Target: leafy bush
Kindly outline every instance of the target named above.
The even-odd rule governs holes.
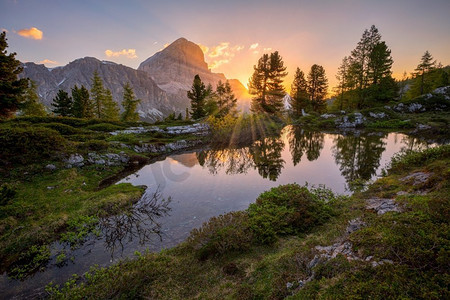
[[[448,158],[450,157],[450,145],[444,145],[439,147],[427,149],[422,151],[406,152],[395,155],[392,159],[390,165],[390,170],[394,172],[398,170],[402,171],[413,167],[423,165],[437,159]]]
[[[232,212],[227,214],[212,218],[207,222],[204,223],[201,228],[192,230],[190,236],[188,237],[187,244],[195,250],[196,254],[199,259],[205,259],[212,256],[217,256],[232,251],[237,251],[244,250],[250,247],[252,239],[252,236],[248,226],[248,215],[244,212]]]
[[[248,210],[250,227],[254,233],[256,240],[261,243],[268,243],[273,242],[276,234],[304,233],[316,226],[324,223],[331,215],[331,208],[321,199],[305,187],[302,187],[297,184],[288,184],[273,188],[269,191],[263,193],[257,198],[256,203],[250,205]]]
[[[64,149],[67,143],[60,133],[52,129],[37,127],[24,127],[20,128],[6,128],[0,129],[0,143],[2,146],[2,150],[0,154],[0,160],[4,160],[13,163],[18,162],[23,164],[27,163],[52,157],[57,152]]]
[[[123,127],[121,126],[116,125],[108,123],[98,123],[100,124],[95,124],[87,126],[86,128],[90,130],[97,131],[110,132],[123,129]]]
[[[19,259],[13,267],[8,271],[8,275],[13,278],[18,279],[23,279],[35,272],[45,267],[50,258],[51,253],[49,248],[47,245],[39,246],[34,245],[30,247],[28,251],[21,255]]]

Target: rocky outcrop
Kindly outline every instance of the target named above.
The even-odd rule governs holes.
[[[143,120],[154,121],[180,108],[179,104],[174,97],[161,90],[148,74],[113,62],[103,61],[90,57],[85,57],[74,61],[65,66],[52,69],[48,69],[43,65],[39,65],[32,63],[25,63],[22,77],[27,77],[35,81],[38,85],[38,93],[42,101],[46,106],[51,107],[52,101],[60,88],[70,93],[72,87],[76,85],[80,86],[83,85],[90,90],[93,73],[97,71],[103,80],[105,88],[109,89],[112,93],[113,97],[116,102],[121,103],[123,95],[123,87],[125,83],[129,82],[134,91],[137,98],[142,100],[138,107],[140,116]]]

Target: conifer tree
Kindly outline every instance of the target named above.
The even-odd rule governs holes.
[[[328,80],[327,80],[324,68],[320,65],[314,64],[311,69],[308,75],[308,92],[313,111],[319,112],[323,112],[326,108],[326,104],[324,100],[327,94],[328,86]]]
[[[253,112],[266,113],[273,114],[282,110],[284,105],[283,103],[283,99],[285,95],[285,91],[283,85],[283,79],[287,74],[282,58],[277,51],[269,55],[265,54],[258,60],[258,64],[254,66],[254,72],[249,82],[250,94],[254,95],[251,108]]]
[[[72,116],[72,114],[73,102],[71,97],[69,97],[68,93],[63,90],[60,89],[54,99],[52,104],[54,108],[52,111],[56,114],[62,116]]]
[[[302,110],[307,110],[309,104],[308,85],[303,72],[297,67],[293,82],[291,86],[291,94],[290,92],[291,99],[291,103],[292,111],[294,116],[298,117],[302,116]]]
[[[350,83],[349,83],[350,61],[349,57],[345,56],[343,59],[341,64],[338,69],[338,74],[337,72],[336,78],[338,81],[337,92],[339,95],[339,109],[343,111],[344,99],[344,95],[347,90],[348,90]]]
[[[199,75],[197,74],[194,78],[191,90],[187,92],[187,96],[191,101],[191,117],[194,119],[199,119],[206,116],[205,103],[206,98],[210,93],[209,89],[206,88]]]
[[[7,49],[8,45],[6,37],[6,32],[2,32],[0,35],[0,119],[12,117],[17,110],[21,108],[22,95],[28,87],[28,79],[23,78],[18,80],[18,75],[24,70],[20,65],[20,61],[15,59],[16,52],[7,54]]]
[[[229,114],[233,114],[233,116],[236,112],[236,107],[237,99],[234,94],[231,87],[230,83],[227,81],[224,83],[221,82],[223,81],[219,81],[216,88],[217,104],[219,112],[217,113],[221,116],[223,116]]]
[[[104,88],[103,86],[103,82],[99,75],[97,71],[96,70],[93,74],[92,83],[91,93],[92,99],[94,106],[94,114],[96,118],[102,118],[102,112],[104,108],[105,94]]]
[[[133,90],[129,83],[130,82],[127,82],[124,87],[124,92],[123,97],[122,106],[124,110],[121,115],[121,121],[128,122],[135,122],[139,120],[139,115],[137,111],[136,112],[137,106],[137,105],[140,101],[139,99],[135,99],[134,91]]]
[[[416,67],[414,75],[417,77],[421,76],[420,77],[420,94],[422,95],[426,89],[425,87],[426,83],[425,78],[425,74],[429,72],[435,68],[436,61],[434,61],[432,56],[427,50],[422,57],[420,62],[418,66]]]
[[[119,119],[119,109],[118,105],[113,99],[112,92],[108,89],[105,90],[104,103],[104,110],[103,108],[102,118],[108,120],[114,121],[118,121]]]
[[[376,44],[369,55],[368,72],[367,76],[368,78],[369,84],[379,84],[382,78],[388,77],[392,75],[391,69],[393,62],[391,55],[391,50],[387,46],[384,41],[383,41]]]
[[[25,91],[25,92],[23,96],[23,107],[21,111],[22,115],[27,116],[46,116],[47,114],[45,107],[39,100],[39,97],[37,93],[37,87],[36,83],[32,80],[30,80],[29,85]]]
[[[83,85],[79,89],[76,84],[71,90],[73,101],[73,108],[72,112],[74,117],[90,119],[94,117],[93,104],[90,98],[89,92]]]

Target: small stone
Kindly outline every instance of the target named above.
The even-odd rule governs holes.
[[[56,187],[52,186],[47,186],[47,187],[48,190],[52,190]]]
[[[56,166],[52,164],[47,164],[45,168],[52,171],[56,170]]]
[[[358,218],[351,220],[348,222],[349,224],[347,227],[346,232],[349,234],[358,230],[362,228],[362,227],[366,225],[367,224],[360,219],[361,218]]]
[[[291,289],[292,288],[294,284],[290,282],[288,282],[287,281],[286,286],[287,289]]]

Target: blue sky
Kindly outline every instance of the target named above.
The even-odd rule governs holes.
[[[376,25],[390,49],[395,62],[393,67],[394,75],[398,76],[405,71],[412,72],[425,50],[429,50],[436,59],[445,65],[450,64],[450,0],[415,1],[387,1],[383,0],[373,1],[354,0],[334,1],[327,0],[319,1],[251,1],[204,1],[200,0],[182,1],[42,1],[0,0],[0,28],[6,29],[10,50],[18,53],[18,58],[23,61],[44,62],[49,67],[66,64],[80,57],[93,56],[103,60],[110,60],[136,68],[141,62],[179,37],[184,37],[203,46],[206,59],[215,72],[223,72],[229,78],[239,78],[245,85],[252,72],[252,67],[263,52],[278,50],[283,57],[290,73],[288,82],[297,66],[307,72],[313,63],[324,65],[331,85],[335,82],[335,73],[343,57],[354,48],[364,30],[372,25]]]

